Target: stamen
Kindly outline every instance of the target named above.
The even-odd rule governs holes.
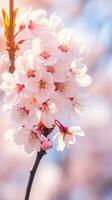
[[[21,115],[22,117],[23,115],[23,117],[28,115],[29,114],[29,110],[28,110],[24,107],[20,108],[19,107],[19,111]]]
[[[69,49],[68,50],[68,46],[64,45],[60,45],[58,48],[64,53],[67,53]]]
[[[17,93],[23,92],[22,91],[25,87],[25,85],[17,84],[16,85],[16,89]]]
[[[52,66],[48,66],[47,68],[47,72],[49,72],[53,74],[55,71],[55,70]]]
[[[37,138],[37,133],[32,131],[31,132],[30,136],[29,134],[28,142],[31,143],[35,142],[35,141]]]
[[[58,82],[55,83],[56,89],[56,90],[60,90],[58,91],[63,92],[65,88],[65,84],[63,83],[56,83]]]
[[[39,88],[41,89],[45,89],[46,87],[46,82],[44,80],[40,80],[39,83]]]
[[[33,30],[34,26],[32,20],[30,20],[28,25],[28,29]]]
[[[41,52],[40,56],[42,56],[46,61],[50,56],[50,55],[48,51],[47,50],[43,50],[45,51]]]
[[[35,76],[35,70],[29,69],[31,70],[28,70],[26,74],[28,78],[34,78]]]

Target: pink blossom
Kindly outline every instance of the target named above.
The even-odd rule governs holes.
[[[68,67],[68,63],[67,63],[64,61],[59,60],[56,64],[52,65],[49,65],[45,68],[47,68],[47,72],[50,72],[53,76],[54,82],[64,82],[66,78],[67,69]]]
[[[12,105],[9,110],[11,114],[11,119],[15,126],[17,127],[26,126],[27,128],[32,127],[35,125],[37,125],[39,121],[38,122],[38,118],[36,114],[37,107],[35,110],[35,107],[30,107],[30,105],[27,98],[21,98],[23,99],[19,100],[17,104]]]
[[[58,61],[60,54],[58,50],[58,42],[56,36],[52,35],[54,34],[48,33],[48,34],[46,33],[44,37],[43,39],[42,37],[42,41],[40,37],[40,39],[35,39],[32,44],[32,46],[33,50],[38,57],[39,61],[44,65],[52,65],[56,63]]]
[[[53,77],[49,72],[47,72],[44,70],[42,70],[42,76],[40,80],[39,81],[35,78],[28,81],[26,86],[26,90],[32,93],[33,95],[34,93],[34,95],[37,100],[38,101],[40,102],[44,102],[48,100],[52,92],[53,92],[55,87],[54,88]]]
[[[65,29],[60,30],[58,33],[59,44],[58,48],[61,53],[62,59],[67,60],[71,61],[70,62],[74,59],[77,59],[75,60],[82,58],[83,54],[84,54],[84,50],[83,50],[79,40],[76,37],[75,39],[75,34],[73,30],[71,29],[63,28]]]
[[[19,145],[24,145],[24,150],[28,153],[30,154],[31,153],[35,151],[40,151],[40,141],[38,137],[37,133],[30,129],[27,129],[23,127],[21,128],[20,128],[16,130],[15,129],[13,134],[14,142]]]
[[[61,82],[57,82],[55,83],[56,89],[57,94],[61,96],[62,98],[65,97],[67,98],[68,96],[68,98],[73,97],[76,93],[76,86],[75,81],[70,79],[66,79],[66,81],[62,83]]]
[[[48,150],[53,146],[52,141],[47,138],[57,126],[59,129],[59,133],[55,136],[58,136],[58,147],[57,149],[62,151],[66,146],[68,147],[76,142],[76,135],[84,136],[84,132],[77,126],[68,127],[68,125],[63,126],[61,122],[64,116],[68,117],[67,120],[71,120],[76,112],[80,114],[82,113],[83,104],[83,100],[79,98],[80,93],[79,88],[88,86],[91,82],[91,78],[87,73],[87,66],[83,63],[82,58],[86,55],[87,51],[76,36],[74,30],[67,28],[63,28],[63,22],[61,18],[55,14],[53,14],[48,18],[45,10],[34,10],[30,9],[25,13],[21,14],[17,17],[15,31],[15,41],[17,49],[15,59],[15,70],[13,74],[9,73],[10,62],[9,59],[5,53],[0,59],[0,82],[1,80],[0,88],[4,93],[4,110],[10,112],[14,130],[7,133],[13,132],[13,136],[11,136],[17,144],[23,145],[26,152],[29,153],[43,149],[44,151]],[[47,135],[45,131],[47,128]]]

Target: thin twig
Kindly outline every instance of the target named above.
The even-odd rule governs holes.
[[[26,193],[25,200],[29,200],[29,198],[30,194],[33,181],[38,167],[40,162],[42,158],[46,153],[46,152],[42,150],[39,152],[37,152],[37,154],[35,162],[33,167],[31,171],[30,170],[30,175],[27,187]]]
[[[30,172],[30,175],[27,187],[25,198],[25,200],[29,200],[29,198],[32,186],[33,181],[38,167],[40,162],[42,158],[46,153],[46,151],[42,150],[39,152],[37,152],[37,154],[35,162],[33,167]],[[50,133],[52,130],[51,128],[51,130],[45,127],[43,131],[44,136],[46,136],[47,137]]]

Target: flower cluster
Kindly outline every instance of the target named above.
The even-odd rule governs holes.
[[[62,118],[61,116],[67,112],[69,113],[69,118],[75,112],[81,113],[81,103],[78,99],[79,88],[87,86],[91,83],[91,79],[87,72],[87,67],[81,62],[87,52],[84,47],[79,41],[75,35],[74,31],[63,27],[63,23],[60,17],[58,17],[54,14],[48,19],[44,10],[39,10],[33,11],[29,10],[29,12],[25,13],[18,17],[16,24],[16,32],[15,36],[16,46],[15,69],[14,73],[9,73],[8,68],[10,65],[8,58],[3,56],[1,59],[1,63],[5,63],[5,71],[2,71],[1,79],[2,79],[0,88],[5,92],[4,103],[4,109],[11,113],[11,118],[14,124],[13,129],[11,132],[16,143],[24,146],[26,152],[30,153],[34,151],[40,151],[40,149],[47,150],[52,147],[51,139],[48,138],[51,134],[55,127],[59,127],[59,133],[54,137],[58,137],[58,147],[57,149],[62,151],[65,147],[75,143],[76,139],[75,135],[83,136],[84,132],[78,126],[69,127],[63,125],[58,118]]]

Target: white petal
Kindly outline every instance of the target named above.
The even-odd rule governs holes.
[[[53,103],[51,103],[49,107],[51,113],[54,114],[56,113],[57,109],[56,105]]]
[[[72,140],[70,141],[69,142],[70,146],[71,145],[76,143],[76,139],[75,135],[74,135]]]
[[[52,127],[54,123],[54,115],[48,111],[49,112],[45,113],[43,111],[42,116],[42,121],[47,128],[52,128]]]
[[[65,144],[68,146],[70,144],[74,144],[75,143],[74,139],[73,134],[66,134],[64,140]]]
[[[65,80],[65,76],[64,72],[56,72],[55,74],[54,72],[53,78],[54,76],[54,81],[57,82],[64,82]]]
[[[14,136],[14,142],[19,145],[22,145],[27,143],[28,137],[30,133],[30,131],[26,130],[24,129],[26,128],[21,128],[17,130],[16,129],[16,133],[15,131],[13,138]]]
[[[37,116],[39,122],[41,120],[41,116],[42,114],[40,110],[39,110],[36,112]]]
[[[32,21],[35,21],[40,19],[41,21],[43,17],[44,18],[45,18],[47,13],[44,9],[37,9],[39,10],[35,10],[31,12],[30,16]]]
[[[34,147],[35,146],[29,143],[25,144],[24,147],[25,153],[26,151],[29,155],[30,154],[34,151],[36,151],[36,148]]]
[[[4,136],[5,140],[8,140],[12,142],[13,140],[14,129],[9,129],[9,130],[5,132]]]
[[[70,133],[81,136],[84,136],[85,134],[81,129],[79,126],[73,126],[75,127],[70,127],[69,130]]]
[[[39,39],[35,39],[34,41],[33,39],[32,46],[32,47],[35,53],[38,55],[41,53],[40,45],[41,41]]]
[[[38,151],[39,153],[40,149],[40,144],[38,140],[35,141],[31,143],[26,143],[24,146],[24,150],[29,154],[30,154],[35,151]]]
[[[15,85],[16,85],[14,76],[11,74],[7,72],[8,73],[4,73],[2,76],[3,81],[2,82],[0,86],[0,88],[6,92],[11,92],[15,90]]]
[[[77,77],[76,79],[78,83],[79,83],[81,87],[85,87],[90,85],[92,81],[91,82],[91,77],[89,75],[85,74],[85,75],[81,77]]]
[[[2,79],[6,81],[12,82],[12,81],[14,78],[13,74],[7,72],[2,74]]]
[[[71,67],[72,71],[76,73],[76,76],[83,76],[87,71],[87,66],[86,65],[82,63],[78,63],[74,61],[73,60]]]
[[[59,151],[63,151],[65,147],[65,143],[63,139],[63,135],[61,134],[60,134],[58,139],[58,143],[57,150]]]
[[[82,115],[82,107],[80,106],[75,106],[74,111],[75,109],[75,112],[79,114],[81,117]]]
[[[10,111],[12,106],[12,104],[4,104],[3,107],[3,111],[6,112]]]

